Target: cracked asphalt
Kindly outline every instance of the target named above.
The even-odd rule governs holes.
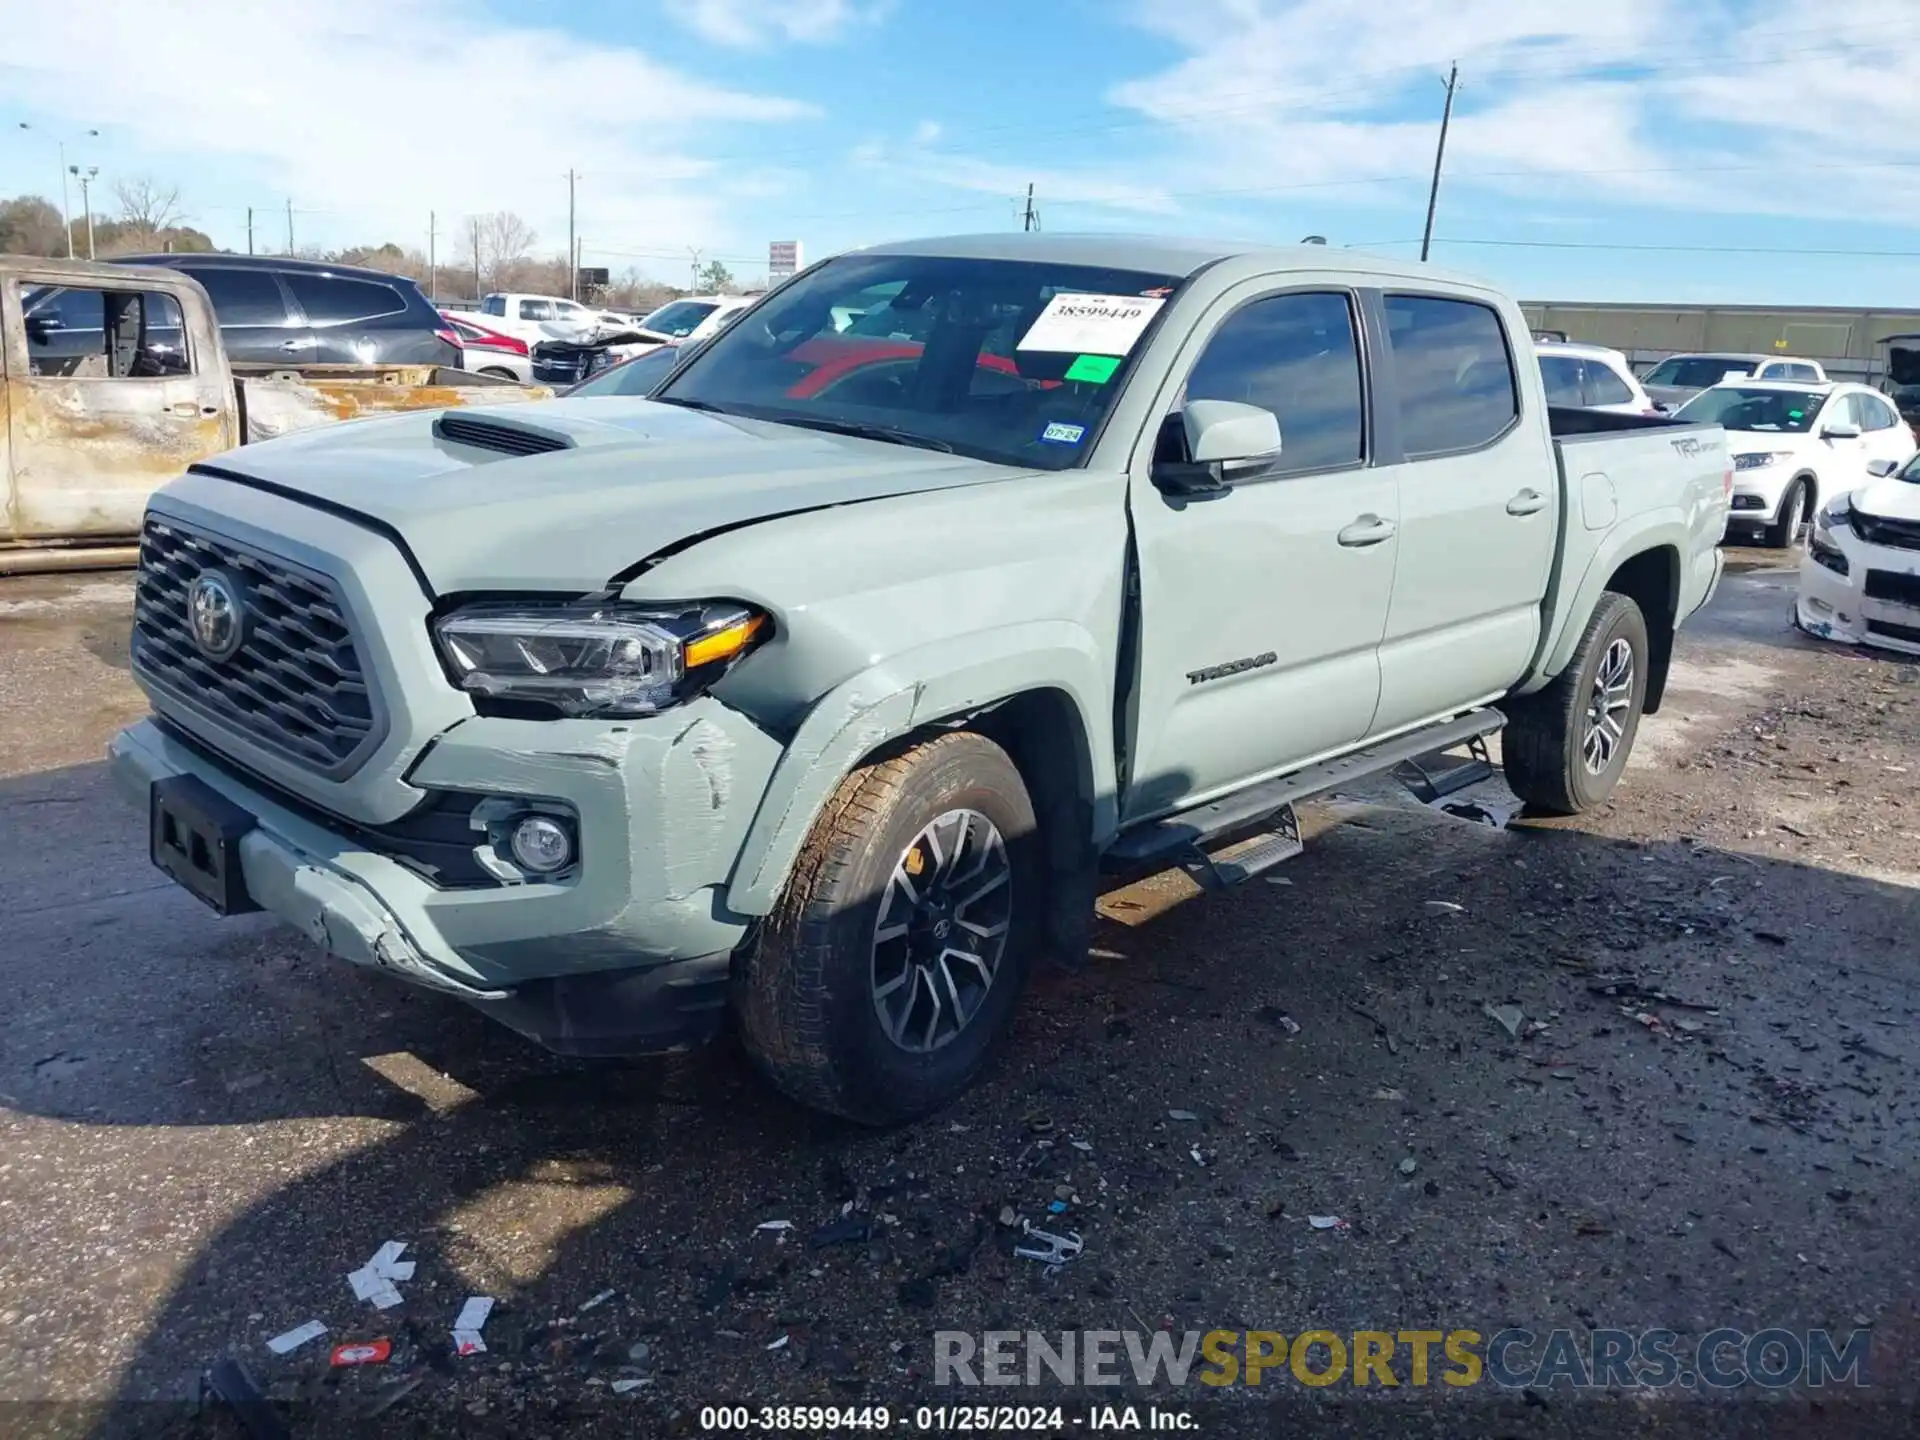
[[[1107,895],[1086,969],[1036,980],[1003,1063],[948,1113],[896,1133],[850,1131],[769,1095],[731,1047],[613,1068],[559,1062],[451,1002],[330,961],[262,916],[219,922],[148,866],[142,820],[111,793],[99,756],[113,728],[145,709],[124,668],[129,587],[123,575],[0,581],[0,858],[8,1003],[0,1012],[0,1399],[7,1434],[244,1434],[232,1416],[194,1406],[207,1367],[237,1357],[296,1434],[701,1434],[703,1406],[890,1406],[900,1429],[919,1407],[991,1402],[1064,1407],[1059,1433],[1091,1433],[1094,1402],[1185,1414],[1200,1434],[1909,1434],[1920,1393],[1920,1214],[1920,667],[1799,637],[1786,624],[1792,573],[1749,555],[1679,642],[1671,691],[1611,805],[1576,822],[1499,822],[1513,803],[1496,779],[1437,809],[1383,788],[1313,806],[1307,854],[1236,891],[1201,898],[1177,871]],[[1260,1386],[1113,1391],[935,1386],[935,1331],[1525,1331],[1672,1330],[1681,1356],[1719,1329],[1871,1332],[1866,1388],[1649,1386],[1411,1385],[1402,1348],[1397,1388],[1304,1385],[1282,1366]],[[418,1267],[386,1312],[354,1298],[345,1277],[393,1238]],[[1055,1270],[1015,1256],[1014,1220],[1080,1235],[1084,1251]],[[484,1355],[452,1355],[448,1329],[466,1296],[494,1296]],[[386,1364],[332,1368],[333,1343],[389,1338]],[[283,1356],[264,1342],[313,1318],[328,1334]]]

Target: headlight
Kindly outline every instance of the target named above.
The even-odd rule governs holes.
[[[765,613],[731,602],[702,602],[680,606],[632,605],[611,601],[550,605],[480,604],[457,611],[434,623],[440,649],[456,682],[471,694],[497,700],[532,703],[570,717],[638,717],[671,708],[705,689],[772,631]]]
[[[1851,516],[1850,500],[1848,496],[1842,495],[1817,512],[1814,523],[1815,534],[1829,533],[1836,528],[1849,528]]]
[[[1752,452],[1734,455],[1734,466],[1737,471],[1741,471],[1769,467],[1777,463],[1781,456],[1778,452]]]

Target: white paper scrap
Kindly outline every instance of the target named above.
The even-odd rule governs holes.
[[[325,1334],[328,1327],[316,1319],[266,1341],[267,1346],[274,1354],[283,1355]]]
[[[403,1297],[390,1279],[377,1273],[369,1266],[350,1273],[347,1278],[356,1298],[372,1303],[378,1309],[387,1309],[402,1303]]]
[[[400,1262],[400,1257],[407,1248],[407,1242],[390,1241],[384,1243],[369,1261],[366,1267],[388,1278],[397,1278],[392,1274],[393,1267]]]
[[[1126,356],[1164,303],[1164,298],[1064,293],[1055,295],[1016,346],[1020,350],[1116,356]]]
[[[468,1298],[454,1323],[452,1334],[457,1354],[464,1356],[487,1351],[480,1333],[495,1303],[492,1297],[474,1296]]]

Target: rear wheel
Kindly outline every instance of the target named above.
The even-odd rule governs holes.
[[[1768,548],[1783,549],[1791,547],[1797,540],[1806,516],[1808,493],[1806,481],[1796,479],[1783,497],[1778,519],[1766,528],[1764,542]]]
[[[516,381],[517,377],[512,371],[499,367],[482,367],[475,373],[507,381]]]
[[[1605,802],[1619,782],[1634,741],[1645,698],[1649,646],[1644,616],[1630,596],[1605,592],[1566,668],[1544,690],[1506,702],[1508,721],[1501,738],[1503,765],[1510,788],[1534,810],[1560,815],[1574,815]]]
[[[917,1118],[952,1100],[976,1078],[1010,1024],[1033,954],[1040,881],[1034,813],[1022,779],[1004,750],[982,736],[955,731],[853,772],[829,801],[801,853],[781,899],[735,969],[734,1005],[745,1046],[776,1087],[802,1103],[867,1124],[884,1125]]]

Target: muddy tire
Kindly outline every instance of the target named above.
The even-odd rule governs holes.
[[[855,771],[843,781],[818,818],[774,909],[736,964],[731,999],[747,1053],[778,1089],[804,1105],[873,1126],[916,1119],[951,1101],[974,1081],[1009,1027],[1034,954],[1041,913],[1042,870],[1033,808],[1017,768],[999,746],[977,734],[953,731]]]
[[[1504,771],[1510,788],[1535,812],[1573,816],[1605,802],[1613,792],[1630,755],[1645,701],[1649,644],[1644,616],[1631,597],[1608,591],[1601,598],[1566,668],[1544,690],[1506,702],[1508,721],[1501,738]]]
[[[1795,479],[1782,498],[1778,519],[1766,527],[1762,536],[1764,547],[1774,549],[1786,549],[1794,546],[1807,515],[1808,485],[1804,479]]]

